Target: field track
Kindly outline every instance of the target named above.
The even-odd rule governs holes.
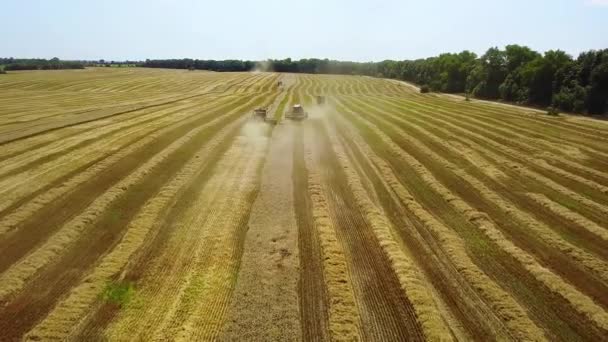
[[[0,76],[0,341],[40,340],[233,341],[434,341],[467,340],[608,341],[608,124],[570,116],[549,117],[531,110],[437,94],[421,94],[412,86],[393,81],[356,76],[256,73],[230,73],[134,68],[91,68],[87,70],[15,72]],[[295,103],[302,103],[310,118],[299,123],[282,117]],[[277,126],[250,119],[253,108],[265,106],[278,122]],[[315,96],[325,95],[328,103],[317,106]]]

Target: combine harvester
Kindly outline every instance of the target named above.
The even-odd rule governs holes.
[[[253,116],[252,116],[254,120],[263,121],[267,123],[275,125],[277,124],[277,120],[273,118],[268,116],[268,109],[265,107],[259,107],[261,108],[256,108],[253,112]]]
[[[295,104],[289,112],[285,113],[285,118],[293,120],[302,120],[308,118],[308,113],[304,111],[303,107],[299,104]]]

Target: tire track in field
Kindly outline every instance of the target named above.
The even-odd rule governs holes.
[[[238,273],[236,285],[230,303],[225,323],[218,338],[224,341],[232,341],[241,339],[255,341],[287,340],[302,341],[302,330],[297,296],[298,266],[300,262],[297,247],[297,234],[292,184],[293,125],[285,124],[269,127],[268,147],[260,178],[260,188],[256,198],[252,205],[241,263]],[[275,107],[285,99],[284,91],[269,108],[268,115],[274,116]],[[244,129],[267,128],[267,124],[260,122],[249,122]],[[269,304],[268,297],[273,299]]]
[[[364,151],[376,165],[381,176],[397,199],[404,207],[397,212],[413,214],[413,223],[418,222],[420,233],[408,232],[406,241],[415,242],[418,234],[422,235],[420,243],[412,245],[412,249],[420,254],[427,253],[437,254],[437,258],[430,256],[423,257],[422,265],[427,264],[426,272],[436,285],[443,287],[443,291],[452,291],[451,295],[446,296],[447,303],[458,317],[464,324],[470,335],[484,339],[499,336],[503,338],[530,339],[537,340],[542,338],[542,334],[526,315],[524,310],[500,287],[489,278],[469,257],[463,240],[423,207],[400,182],[389,165],[370,151]],[[403,222],[397,226],[404,227],[410,226],[399,215],[396,222]],[[428,263],[436,262],[437,267],[428,267]],[[443,275],[437,271],[445,272],[449,270],[451,274]],[[457,284],[446,287],[444,283],[449,284],[453,282]],[[454,288],[460,288],[460,292],[453,293]],[[433,234],[428,237],[423,237],[429,233]],[[474,316],[479,318],[471,321]],[[460,299],[452,302],[456,298]]]
[[[356,341],[361,340],[363,331],[360,313],[355,296],[351,276],[343,248],[338,240],[335,228],[330,217],[328,203],[319,172],[318,161],[314,158],[312,150],[314,144],[311,134],[308,130],[305,135],[305,142],[311,142],[305,146],[305,163],[308,175],[308,194],[310,198],[314,227],[318,233],[323,263],[323,277],[326,283],[328,302],[328,325],[331,341]]]
[[[506,140],[500,135],[494,134],[486,130],[483,134],[477,133],[478,128],[482,123],[476,122],[477,126],[465,123],[461,120],[454,122],[454,120],[448,116],[436,113],[433,117],[411,109],[408,109],[425,116],[425,119],[435,122],[438,121],[441,125],[446,125],[452,129],[467,132],[467,136],[471,136],[480,141],[482,141],[500,152],[515,161],[509,161],[518,168],[529,170],[529,168],[517,163],[518,159],[528,165],[534,165],[538,171],[528,170],[535,173],[536,175],[540,170],[543,174],[538,175],[542,179],[563,181],[564,178],[584,185],[602,194],[601,195],[595,194],[591,199],[597,200],[603,198],[608,199],[605,195],[608,194],[608,187],[583,177],[554,166],[548,163],[520,152],[507,146],[510,144],[514,144],[525,150],[532,144],[523,144],[517,140]],[[558,179],[555,175],[562,177]]]
[[[112,203],[102,210],[93,206],[90,213],[86,211],[80,224],[77,219],[73,219],[75,231],[64,227],[65,235],[57,235],[56,242],[47,242],[48,249],[43,249],[23,263],[23,272],[14,266],[8,271],[12,274],[3,274],[10,282],[3,282],[2,297],[6,299],[7,295],[25,285],[24,289],[0,309],[0,321],[11,325],[11,332],[17,337],[31,327],[47,309],[53,306],[58,299],[58,295],[64,292],[66,288],[71,288],[89,266],[110,249],[122,235],[123,229],[144,202],[156,194],[163,182],[169,179],[177,168],[184,164],[186,160],[196,152],[196,147],[202,145],[208,140],[210,131],[202,126],[176,142],[174,151],[167,149],[157,156],[158,162],[150,161],[155,167],[149,171],[145,166],[141,171],[145,176],[142,182],[138,182],[132,187],[126,187],[129,191],[123,190],[124,186],[118,185],[108,198],[98,197],[95,202]],[[29,277],[24,275],[41,268],[45,261],[60,252],[53,246],[68,243],[72,247],[60,255],[62,257],[43,269],[32,282],[24,283]],[[93,219],[96,227],[84,235],[80,233],[87,221]],[[8,317],[20,316],[21,320],[20,325],[15,325]],[[135,181],[141,177],[133,173],[126,181],[131,178]],[[82,249],[89,251],[85,256],[81,254]],[[72,270],[67,274],[65,270]]]
[[[131,264],[136,253],[151,256],[146,250],[146,241],[157,239],[156,235],[165,235],[172,228],[165,226],[166,219],[170,212],[177,204],[178,200],[182,200],[181,194],[187,191],[200,176],[206,174],[214,166],[215,156],[223,151],[221,145],[235,135],[243,120],[238,120],[225,127],[213,139],[193,156],[172,179],[163,186],[157,195],[148,200],[135,217],[128,225],[122,239],[111,252],[104,256],[92,272],[85,276],[80,284],[72,290],[67,298],[59,303],[48,315],[27,334],[27,339],[34,340],[63,340],[67,338],[74,339],[88,340],[92,337],[98,337],[102,335],[81,335],[87,324],[95,321],[93,316],[97,314],[103,303],[98,303],[105,287],[112,279],[116,279],[124,268]],[[73,322],[80,322],[76,326]],[[92,329],[98,328],[93,325]],[[143,263],[138,266],[143,267]]]
[[[504,141],[508,144],[516,144],[524,148],[530,148],[530,146],[543,146],[542,152],[553,151],[565,157],[573,158],[576,162],[594,155],[598,162],[605,164],[608,157],[608,153],[597,150],[591,147],[587,147],[579,143],[570,142],[566,143],[555,137],[540,136],[540,138],[531,138],[539,135],[537,133],[515,127],[506,123],[488,116],[484,117],[484,121],[462,112],[440,108],[436,108],[436,106],[428,105],[419,102],[405,101],[408,103],[421,107],[450,119],[450,114],[452,117],[456,115],[462,119],[457,123],[469,123],[473,130],[478,130],[480,126],[487,129],[481,132],[488,133],[492,132],[499,137],[499,141]],[[580,156],[580,152],[574,153],[568,152],[572,150],[575,151],[581,151],[589,156]],[[504,135],[513,137],[505,141]],[[518,131],[526,132],[527,134],[518,133]],[[494,125],[489,124],[488,121],[494,123]],[[521,142],[529,142],[525,145]],[[596,157],[601,155],[601,158]]]
[[[3,139],[0,139],[0,146],[14,141],[31,137],[60,129],[79,125],[90,122],[104,119],[134,112],[135,111],[173,104],[182,101],[191,99],[210,94],[225,91],[213,91],[185,96],[181,96],[175,99],[167,100],[162,100],[162,102],[148,104],[143,106],[115,112],[107,114],[95,115],[85,118],[78,117],[62,122],[54,123],[50,123],[50,126],[45,128],[37,129],[29,133],[26,128],[24,132],[20,132],[20,130],[11,130],[14,134],[4,135]]]
[[[173,122],[177,119],[169,116],[177,113],[186,112],[196,106],[194,105],[173,108],[167,111],[162,110],[157,112],[145,113],[140,116],[111,124],[101,129],[96,129],[91,131],[87,134],[82,132],[69,138],[63,138],[59,141],[45,144],[42,148],[34,150],[31,149],[26,152],[6,161],[6,167],[0,167],[0,179],[12,176],[34,169],[38,166],[46,165],[55,159],[59,159],[72,152],[75,152],[100,140],[104,140],[118,134],[128,132],[131,136],[129,129],[147,128],[145,125],[159,119],[163,119],[159,121]]]
[[[346,155],[345,149],[347,145],[343,141],[339,142],[336,135],[334,126],[329,135],[330,142],[339,163],[346,176],[348,185],[353,193],[355,200],[366,220],[368,225],[372,228],[378,240],[379,245],[384,251],[386,256],[390,261],[392,269],[397,275],[400,285],[406,296],[411,307],[407,313],[409,321],[405,323],[410,331],[421,330],[413,339],[423,339],[423,333],[427,340],[436,340],[447,341],[452,339],[451,334],[445,324],[438,309],[433,300],[430,293],[423,284],[428,281],[421,274],[420,270],[399,246],[392,236],[393,227],[389,225],[384,213],[378,209],[369,197],[359,177],[359,173]]]
[[[582,229],[586,230],[603,240],[608,242],[608,228],[602,227],[594,222],[579,214],[553,201],[544,195],[542,194],[529,193],[527,196],[547,208],[556,215],[575,224]]]
[[[197,206],[194,219],[188,226],[201,227],[200,243],[195,246],[190,267],[175,280],[181,285],[168,311],[160,312],[163,316],[151,332],[141,331],[153,340],[166,340],[167,338],[179,340],[203,339],[207,340],[216,338],[223,323],[228,303],[236,278],[245,230],[251,204],[258,186],[260,167],[264,156],[265,142],[251,144],[247,137],[240,136],[227,154],[226,163],[235,160],[242,170],[227,178],[220,173],[216,182],[231,184],[231,190],[223,192],[220,200],[212,203],[208,208],[208,214],[203,218],[197,213],[202,207]],[[112,331],[130,334],[131,324],[119,323]],[[221,161],[216,170],[231,170]]]
[[[448,168],[455,172],[459,177],[464,179],[471,184],[486,201],[496,204],[497,208],[508,215],[509,219],[529,228],[535,233],[537,237],[542,237],[542,242],[547,244],[580,263],[599,280],[603,280],[608,274],[607,268],[608,264],[600,260],[596,256],[576,247],[564,240],[548,226],[527,212],[518,208],[512,198],[504,198],[488,188],[478,179],[470,175],[441,157],[436,157],[435,160],[449,166]],[[569,279],[594,294],[594,298],[602,301],[606,299],[602,294],[603,290],[590,287],[591,282],[581,280],[585,275],[578,271],[568,258],[562,258],[559,262],[555,259],[559,256],[554,254],[551,258],[544,258],[545,262],[551,262],[555,271],[566,272],[565,266],[570,264]],[[414,127],[425,136],[425,141],[431,141],[445,149],[457,155],[461,152],[441,139],[437,138],[435,134],[420,127],[412,122],[397,118],[395,121]],[[519,244],[527,244],[532,236],[517,239]],[[397,126],[377,116],[378,120],[394,128]],[[426,155],[436,155],[431,149],[426,149]],[[511,193],[505,191],[505,196],[514,197]],[[410,138],[409,143],[417,143]],[[442,128],[433,127],[438,131]],[[536,249],[530,245],[529,249]],[[537,243],[536,250],[540,247]],[[513,239],[517,235],[511,235]],[[491,152],[485,151],[486,155]]]
[[[527,270],[533,274],[536,279],[565,299],[584,316],[594,321],[598,326],[603,328],[608,321],[602,315],[603,309],[594,304],[593,301],[557,276],[537,263],[533,258],[517,247],[512,244],[510,240],[506,239],[487,217],[484,213],[480,213],[463,202],[462,202],[445,188],[440,187],[439,183],[436,179],[432,178],[431,174],[418,163],[420,172],[424,172],[429,180],[428,183],[434,186],[436,190],[444,194],[444,197],[461,212],[465,215],[470,217],[471,222],[475,223],[482,230],[500,247],[517,259]],[[411,157],[408,157],[405,151],[399,149],[399,147],[394,147],[402,157],[407,159],[407,163],[416,165],[417,161]],[[433,155],[433,152],[415,144],[418,143],[410,139],[409,143],[414,145],[428,155]],[[455,166],[446,164],[448,161],[444,161],[447,169],[461,170]],[[384,134],[376,129],[376,134],[381,135]],[[390,145],[390,140],[385,140]]]
[[[608,208],[586,199],[582,197],[573,191],[546,178],[532,171],[526,169],[524,165],[507,161],[494,153],[484,149],[484,152],[493,159],[511,167],[516,169],[517,172],[525,176],[538,181],[543,185],[558,192],[576,200],[580,203],[585,204],[608,215]],[[596,270],[601,275],[606,273],[597,269],[600,265],[595,264],[592,260],[587,257],[582,256],[581,252],[572,251],[572,253],[578,253],[579,257],[575,259],[584,263],[583,264]],[[550,239],[554,244],[556,246],[564,244],[556,240],[559,236],[556,236]],[[432,133],[419,127],[418,129],[428,136]],[[462,138],[460,138],[470,146],[474,146],[476,145]],[[544,231],[548,233],[550,228],[545,227]],[[570,250],[570,247],[563,247],[562,250]],[[456,152],[451,146],[446,145],[446,148],[454,150]],[[442,128],[435,128],[436,131],[440,131]],[[492,141],[484,141],[491,145]]]
[[[319,167],[323,176],[324,185],[328,200],[329,214],[335,228],[338,239],[344,248],[353,284],[353,289],[361,317],[363,338],[370,340],[423,340],[424,336],[411,303],[405,296],[387,257],[382,251],[376,237],[360,212],[346,183],[342,168],[338,162],[327,136],[325,129],[320,123],[313,123],[316,132],[315,139],[317,145],[315,150],[319,155],[320,162]]]
[[[32,197],[32,194],[41,192],[39,191],[49,184],[55,183],[66,175],[71,173],[70,168],[74,167],[77,169],[83,165],[91,165],[91,159],[96,160],[100,153],[111,154],[122,148],[125,143],[128,145],[141,139],[149,125],[153,130],[157,130],[164,125],[175,125],[181,121],[188,122],[195,122],[203,119],[199,116],[195,116],[188,118],[191,112],[181,112],[176,115],[175,122],[170,118],[162,118],[161,120],[142,127],[136,126],[132,129],[134,133],[139,132],[140,136],[129,132],[119,131],[117,137],[107,141],[103,139],[84,153],[69,153],[60,156],[53,166],[34,168],[11,178],[5,179],[1,182],[5,185],[0,192],[4,194],[5,198],[4,202],[0,204],[0,212],[5,213],[17,207],[27,201],[28,197]],[[228,108],[232,105],[229,103],[221,107]],[[95,149],[96,146],[101,146],[101,152]],[[246,98],[237,101],[238,104],[244,102]],[[213,110],[209,112],[217,115],[218,111]],[[28,184],[27,188],[24,186],[18,187],[23,184]]]
[[[509,110],[505,107],[501,107],[494,104],[488,105],[475,101],[473,107],[476,112],[492,115],[499,115],[502,117],[507,116],[507,119],[515,119],[508,121],[516,124],[519,122],[528,122],[534,124],[538,124],[545,127],[553,129],[560,129],[579,136],[586,136],[593,139],[607,140],[608,138],[601,138],[602,134],[607,137],[608,131],[586,126],[584,124],[569,122],[562,118],[542,118],[543,112],[539,112],[535,113],[531,112],[524,113],[525,108],[520,108]],[[464,110],[471,110],[470,103],[465,105],[451,100],[438,98],[437,101],[446,105],[456,106]],[[531,126],[527,125],[522,128],[530,128]]]
[[[47,186],[43,186],[41,190],[35,192],[28,198],[24,198],[21,202],[4,211],[5,214],[11,212],[10,208],[15,210],[0,221],[0,233],[4,233],[15,228],[17,224],[40,209],[45,205],[78,185],[83,183],[94,175],[113,164],[121,160],[132,152],[144,147],[151,143],[156,141],[166,133],[177,132],[175,129],[187,127],[182,123],[176,122],[168,126],[155,129],[148,134],[130,142],[130,146],[109,154],[96,159],[91,163],[70,173]],[[188,120],[189,124],[196,124],[196,120]],[[56,208],[52,210],[56,215]],[[23,207],[19,208],[22,203]],[[72,201],[72,205],[76,204]]]
[[[502,165],[514,170],[514,172],[539,183],[546,188],[568,197],[574,199],[590,208],[594,209],[593,213],[598,212],[608,214],[608,207],[597,202],[603,197],[608,198],[603,193],[604,187],[594,182],[595,193],[584,192],[584,194],[589,195],[593,194],[592,198],[584,197],[571,189],[573,185],[569,184],[570,188],[560,184],[555,181],[540,174],[536,171],[530,170],[523,164],[511,160],[513,159],[525,159],[527,165],[532,164],[539,164],[539,166],[550,167],[554,174],[562,175],[565,172],[552,170],[556,168],[545,163],[541,163],[529,160],[517,151],[512,150],[494,141],[474,132],[469,131],[451,123],[431,118],[427,118],[423,121],[415,117],[406,120],[398,116],[397,112],[395,112],[394,120],[402,124],[408,124],[423,132],[430,134],[414,122],[419,122],[425,125],[431,125],[433,132],[440,132],[457,140],[461,141],[472,148],[478,149],[498,162]],[[492,147],[508,155],[509,159],[500,156],[486,148],[479,147],[483,145]],[[579,179],[579,183],[576,190],[580,192],[581,186],[590,183]],[[446,130],[443,126],[447,126],[454,130],[463,133],[457,136],[451,131]],[[465,137],[470,136],[475,138],[480,144],[472,142]],[[446,145],[445,142],[439,142],[449,149],[456,150],[451,146]],[[573,179],[573,175],[566,175],[569,179]],[[587,210],[585,212],[589,213],[591,211]]]
[[[478,310],[484,306],[469,298],[462,299],[464,292],[461,277],[447,274],[448,270],[453,266],[444,263],[450,258],[443,256],[440,248],[436,247],[433,240],[425,241],[425,239],[418,231],[420,225],[408,212],[391,192],[390,187],[383,179],[370,158],[372,153],[357,132],[352,130],[347,122],[339,119],[340,137],[346,141],[354,158],[359,161],[361,172],[369,182],[369,191],[377,193],[376,201],[381,205],[390,223],[395,229],[394,238],[399,241],[401,248],[405,251],[411,250],[411,255],[424,271],[429,282],[425,284],[434,295],[436,304],[440,307],[442,314],[452,334],[459,340],[467,340],[474,336],[480,337],[489,336],[479,324],[482,319],[475,319]],[[432,251],[429,246],[435,247]],[[339,117],[333,116],[332,120]]]
[[[206,115],[161,129],[151,135],[145,136],[130,147],[115,154],[67,182],[63,183],[58,187],[45,191],[18,210],[0,220],[0,233],[14,231],[6,236],[0,236],[0,246],[4,246],[0,254],[4,256],[0,261],[0,270],[4,270],[36,244],[59,227],[64,222],[91,203],[94,198],[100,195],[136,167],[139,160],[144,159],[163,149],[174,140],[185,134],[195,126],[204,124],[214,116],[219,116],[227,107],[222,106]],[[244,100],[245,104],[237,108],[237,112],[253,104]],[[218,123],[222,122],[222,117],[217,117],[208,124]],[[94,181],[89,180],[95,175]],[[111,172],[106,171],[111,167]]]
[[[185,185],[168,210],[167,215],[163,218],[159,228],[153,237],[149,237],[145,243],[129,261],[119,278],[123,281],[137,285],[142,283],[142,278],[148,273],[165,274],[169,272],[175,272],[178,264],[182,265],[175,257],[173,260],[174,264],[161,270],[156,269],[152,266],[159,257],[168,247],[170,238],[175,235],[187,238],[188,242],[181,241],[180,245],[182,253],[186,252],[188,243],[194,243],[194,239],[191,239],[191,233],[179,231],[177,226],[180,215],[184,212],[195,202],[198,195],[204,189],[211,202],[217,199],[219,192],[219,187],[208,187],[207,184],[220,158],[228,149],[238,133],[232,132],[220,135],[213,139],[217,142],[206,147],[209,153],[199,153],[198,156],[205,156],[205,165],[203,170],[199,170],[197,175]],[[77,331],[73,333],[77,340],[100,340],[104,338],[104,331],[120,312],[121,307],[109,302],[105,302],[98,305],[81,325]],[[156,293],[157,297],[167,296]]]
[[[174,231],[167,236],[167,241],[163,243],[157,255],[140,270],[133,268],[135,280],[138,287],[136,297],[123,308],[116,312],[116,316],[105,333],[109,338],[118,339],[128,336],[150,340],[157,331],[161,331],[168,321],[167,317],[175,314],[189,280],[189,274],[195,265],[195,259],[200,253],[200,246],[205,245],[205,238],[208,234],[205,229],[207,221],[212,212],[212,208],[224,205],[227,197],[223,194],[234,192],[235,183],[224,180],[233,179],[244,172],[244,164],[238,161],[246,156],[242,153],[235,154],[234,150],[229,154],[227,150],[214,167],[207,182],[198,186],[191,192],[192,202],[181,207],[182,211],[173,211],[168,223],[172,226]],[[164,301],[155,301],[154,298],[164,298]]]
[[[563,302],[561,311],[557,311],[568,324],[578,324],[578,330],[582,326],[587,327],[580,336],[592,336],[587,338],[594,340],[606,334],[596,329],[588,329],[588,319],[594,320],[598,319],[601,323],[602,318],[596,314],[603,311],[590,300],[560,278],[536,263],[531,257],[526,256],[525,252],[514,246],[487,220],[485,215],[473,209],[452,194],[444,187],[414,159],[408,157],[406,152],[397,148],[397,155],[406,159],[408,164],[417,165],[416,172],[420,172],[433,189],[438,192],[452,205],[471,220],[511,256],[516,258],[538,281],[547,285],[559,298],[550,299],[554,301]],[[565,306],[576,307],[584,317],[577,317],[570,314],[571,310]],[[534,313],[540,318],[545,319],[547,312]],[[544,292],[548,288],[544,287],[538,290]],[[553,335],[552,339],[557,339],[558,336]],[[535,306],[532,311],[538,311]],[[530,303],[528,298],[525,302]]]
[[[308,182],[309,176],[306,166],[302,127],[295,127],[295,140],[293,162],[293,182],[295,210],[298,227],[298,244],[300,260],[299,295],[299,300],[302,328],[302,336],[304,341],[330,341],[329,324],[329,297],[323,270],[323,256],[319,233],[314,225],[313,212],[311,199],[308,195],[309,186]]]

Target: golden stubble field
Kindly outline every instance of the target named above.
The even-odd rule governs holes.
[[[550,117],[530,110],[435,94],[420,94],[408,84],[366,77],[267,73],[232,73],[126,68],[95,68],[77,71],[17,72],[0,76],[0,340],[272,341],[539,340],[608,340],[608,123],[570,116]],[[266,105],[280,124],[273,126],[250,120],[252,109]],[[309,119],[301,122],[282,120],[283,112],[298,102],[309,112]],[[315,95],[326,95],[328,104],[315,105]]]

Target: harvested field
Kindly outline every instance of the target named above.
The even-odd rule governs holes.
[[[421,94],[409,84],[369,77],[270,73],[224,73],[136,68],[91,68],[87,70],[14,72],[0,78],[0,341],[40,340],[231,341],[394,341],[505,340],[608,341],[608,125],[570,116],[553,117],[518,108],[436,94]],[[284,120],[284,113],[299,102],[309,114],[306,121]],[[250,119],[253,108],[265,106],[278,125]],[[327,104],[316,106],[315,95],[327,96]]]

